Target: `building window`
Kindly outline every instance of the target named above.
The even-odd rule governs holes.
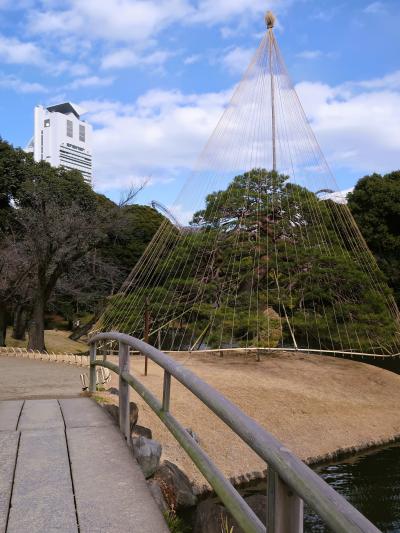
[[[79,125],[79,140],[83,142],[85,142],[85,126],[83,125]]]
[[[73,122],[71,120],[67,120],[67,136],[72,138],[73,136]]]
[[[45,127],[50,127],[50,119],[45,119],[44,122],[44,127],[47,128]]]

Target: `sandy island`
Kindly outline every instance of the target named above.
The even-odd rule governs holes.
[[[306,462],[317,462],[346,451],[361,449],[389,442],[400,436],[400,375],[366,364],[327,356],[282,353],[265,356],[260,363],[240,356],[223,358],[212,355],[173,356],[240,407]],[[171,393],[171,413],[186,427],[190,427],[199,436],[201,445],[227,477],[238,483],[262,477],[266,466],[244,443],[197,399],[173,379]],[[204,479],[168,431],[139,396],[132,390],[130,399],[139,405],[139,424],[151,428],[154,438],[163,444],[163,458],[178,464],[194,482],[199,492],[206,490]],[[131,363],[131,372],[138,376],[147,387],[161,399],[163,372],[157,365],[149,361],[149,375],[143,376],[144,358],[133,357]],[[118,387],[117,376],[113,374],[111,386]],[[106,394],[116,404],[118,397]]]

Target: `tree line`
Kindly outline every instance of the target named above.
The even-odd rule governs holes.
[[[59,313],[71,322],[76,315],[77,309],[96,317],[104,305],[105,299],[118,289],[143,251],[161,222],[162,216],[148,206],[131,205],[138,190],[131,189],[119,205],[94,191],[78,171],[51,167],[47,162],[34,162],[32,156],[0,139],[0,345],[5,345],[7,326],[13,325],[12,335],[17,339],[24,339],[28,334],[28,349],[45,350],[44,332],[46,312]]]
[[[397,260],[387,222],[393,215],[378,194],[375,210],[381,209],[379,245],[387,247],[378,258],[387,277],[380,271],[355,228],[348,207],[320,197],[304,187],[291,183],[289,176],[259,168],[235,177],[224,190],[213,192],[207,196],[204,209],[194,214],[191,224],[192,231],[183,232],[167,230],[162,251],[154,264],[147,265],[146,275],[137,277],[136,284],[126,296],[111,298],[104,321],[141,338],[145,331],[145,307],[152,318],[152,330],[159,332],[157,340],[164,349],[188,349],[194,346],[212,347],[249,346],[272,347],[279,343],[327,349],[353,349],[367,351],[377,347],[396,345],[397,328],[390,305],[391,293],[386,281],[395,289],[396,281],[386,267]],[[359,182],[349,201],[356,216],[363,216],[361,226],[366,236],[376,236],[373,218],[369,218],[361,202],[375,193],[369,189],[365,199],[362,193],[366,183],[399,182],[399,175],[388,177],[367,177]],[[390,230],[398,233],[400,228],[394,224]],[[131,309],[129,315],[123,312],[127,308]]]
[[[314,193],[290,183],[287,177],[261,169],[255,169],[249,173],[236,177],[226,190],[209,195],[205,209],[195,214],[191,224],[198,230],[185,235],[185,246],[177,239],[173,254],[163,258],[154,273],[152,317],[166,317],[163,305],[171,307],[171,295],[181,295],[173,302],[175,315],[192,299],[196,299],[191,314],[197,321],[185,343],[206,335],[210,344],[229,343],[232,338],[238,343],[257,341],[264,345],[272,343],[281,335],[279,315],[290,314],[297,338],[309,344],[317,326],[320,336],[333,336],[325,319],[317,323],[304,319],[312,304],[314,316],[322,316],[323,300],[341,299],[341,336],[349,316],[365,324],[374,323],[378,336],[391,337],[394,333],[382,301],[367,292],[368,283],[359,265],[346,263],[339,252],[328,257],[315,245],[319,229],[310,223],[317,203],[334,248],[338,234],[344,240],[350,238],[345,227],[340,227],[340,205],[326,202],[321,212],[321,203]],[[135,204],[135,190],[118,204],[95,192],[78,171],[52,167],[44,162],[35,163],[30,155],[0,139],[0,345],[5,345],[7,326],[12,326],[12,335],[19,340],[28,334],[28,348],[45,350],[44,334],[46,314],[58,313],[71,322],[84,313],[92,318],[77,331],[87,331],[116,293],[161,224],[163,217],[152,208]],[[400,171],[384,175],[374,174],[361,178],[348,198],[348,205],[383,274],[381,280],[387,282],[399,305],[400,298]],[[249,309],[248,297],[255,275],[259,281],[261,309]],[[226,287],[220,280],[229,270],[237,273],[239,290],[224,293]],[[213,231],[223,234],[223,241],[211,251],[213,255],[200,254]],[[284,259],[278,272],[267,267],[268,251],[272,246]],[[301,246],[293,246],[301,237],[302,226],[308,223],[308,252]],[[168,272],[168,261],[178,273],[167,286],[161,283],[163,273]],[[188,271],[188,251],[203,258]],[[265,237],[257,250],[252,235],[259,229]],[[214,316],[212,323],[227,333],[217,339],[217,327],[208,328],[210,314]],[[141,320],[133,311],[125,326]],[[173,340],[182,342],[174,324]],[[118,307],[111,305],[108,313],[118,315]],[[261,211],[258,204],[263,202],[269,209]],[[315,268],[310,271],[310,250]],[[279,198],[279,206],[270,201],[272,197]],[[188,316],[178,326],[187,326]],[[282,215],[290,210],[292,218]],[[153,320],[152,328],[156,330],[157,322]],[[141,294],[145,300],[148,288]],[[314,310],[317,301],[321,309]]]

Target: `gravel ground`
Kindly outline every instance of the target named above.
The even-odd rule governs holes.
[[[42,361],[11,357],[0,355],[0,400],[15,399],[42,398],[54,398],[76,396],[81,392],[80,374],[88,371],[85,369],[61,363],[47,363]]]
[[[216,388],[267,429],[304,460],[315,461],[352,448],[362,448],[389,441],[400,434],[400,375],[362,363],[326,356],[282,353],[268,355],[259,362],[238,357],[222,358],[215,356],[174,356],[204,380]],[[200,437],[200,443],[226,475],[239,481],[241,474],[248,478],[260,477],[266,465],[198,400],[173,379],[171,391],[171,412],[184,426],[192,428]],[[200,488],[204,483],[203,478],[156,416],[137,394],[132,390],[131,399],[139,404],[139,424],[152,428],[154,438],[163,444],[163,458],[168,459],[179,465]],[[162,372],[156,364],[149,362],[149,376],[143,377],[143,360],[136,357],[131,361],[131,372],[140,378],[144,384],[160,398],[162,389]],[[114,373],[111,386],[118,387],[117,378]],[[110,396],[114,402],[118,401],[117,396]]]

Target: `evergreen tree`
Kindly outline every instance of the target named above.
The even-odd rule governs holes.
[[[356,248],[347,208],[328,201],[323,201],[307,189],[290,183],[287,176],[263,169],[255,169],[234,178],[227,188],[207,196],[205,208],[194,215],[190,232],[176,233],[174,240],[163,252],[154,271],[127,296],[116,298],[107,311],[107,317],[118,328],[142,336],[144,332],[144,308],[148,308],[152,317],[152,331],[162,328],[164,348],[185,348],[203,344],[211,347],[230,346],[275,346],[279,343],[326,349],[342,349],[371,350],[371,345],[390,344],[394,340],[395,324],[387,305],[388,290],[377,268],[373,266],[374,284],[364,266],[372,261],[367,250]]]
[[[366,176],[359,180],[354,189],[348,196],[348,205],[369,247],[374,254],[382,271],[386,275],[389,285],[393,290],[398,307],[400,304],[400,171],[395,171],[382,176],[376,173]]]

